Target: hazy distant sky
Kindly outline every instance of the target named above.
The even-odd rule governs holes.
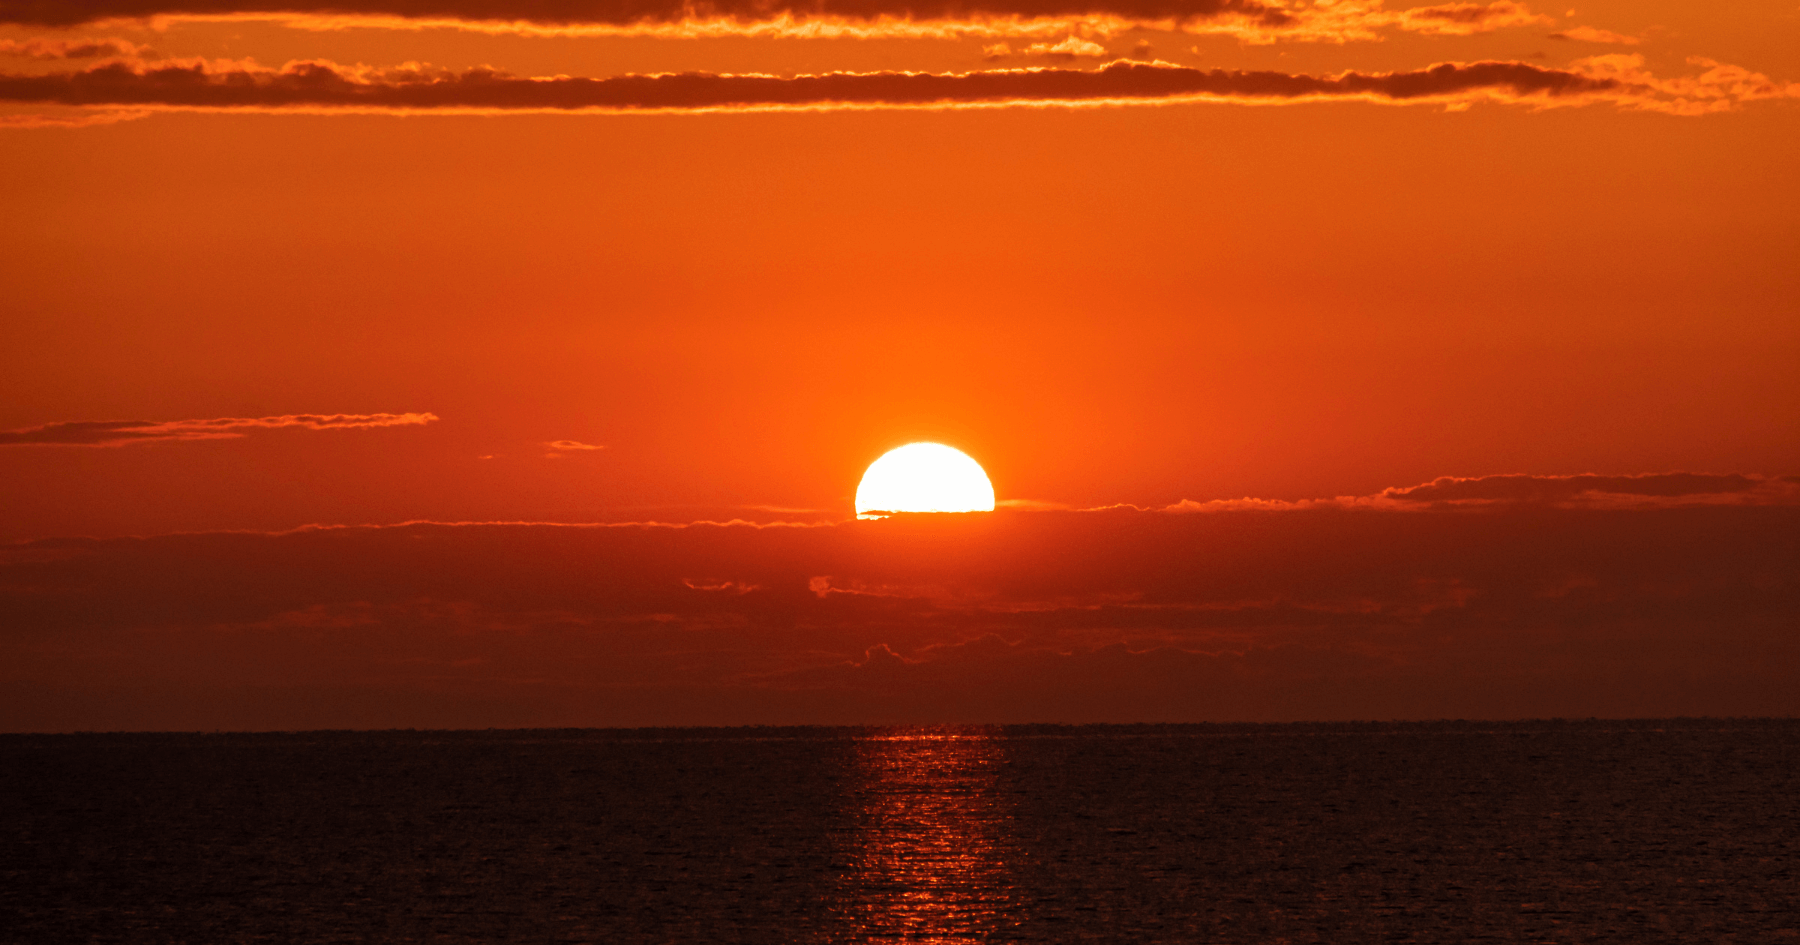
[[[1780,2],[1382,5],[1378,0],[1037,0],[682,4],[557,0],[0,0],[0,543],[0,729],[238,727],[1721,714],[1800,712],[1800,177],[1800,6]],[[859,473],[884,450],[918,439],[954,444],[987,468],[1003,509],[975,521],[847,523]]]

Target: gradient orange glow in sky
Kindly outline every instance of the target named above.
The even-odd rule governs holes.
[[[1423,631],[1413,598],[1518,601],[1611,573],[1620,592],[1532,625],[1646,643],[1669,672],[1711,638],[1705,606],[1658,624],[1629,535],[1670,516],[1723,516],[1700,534],[1744,536],[1761,564],[1716,576],[1766,594],[1730,667],[1789,652],[1798,559],[1772,523],[1791,513],[1800,449],[1800,10],[1791,2],[1578,4],[1104,0],[631,7],[585,0],[295,3],[215,0],[0,1],[0,542],[0,600],[14,682],[38,694],[8,707],[0,727],[461,724],[518,723],[1063,720],[1593,712],[1797,711],[1793,701],[1733,702],[1725,663],[1679,698],[1582,701],[1575,661],[1489,701],[1377,700],[1375,679],[1462,679],[1462,657],[1374,641]],[[404,523],[782,523],[851,531],[858,477],[885,450],[920,439],[954,445],[983,464],[1006,516],[1204,508],[1220,523],[1443,513],[1403,540],[1321,524],[1318,540],[1415,570],[1424,551],[1544,514],[1589,537],[1592,556],[1515,593],[1478,585],[1533,557],[1522,537],[1455,573],[1362,575],[1256,584],[1256,600],[1390,614],[1387,630],[1136,629],[1104,608],[1149,601],[1149,576],[1019,592],[1015,545],[986,582],[929,566],[905,581],[819,554],[773,578],[723,568],[779,553],[688,546],[651,579],[656,608],[604,617],[665,622],[672,637],[629,647],[664,685],[652,707],[699,686],[707,711],[638,710],[622,695],[517,696],[546,652],[468,651],[469,666],[524,660],[485,684],[460,677],[439,710],[315,712],[317,692],[438,690],[353,664],[299,680],[253,668],[279,646],[202,680],[98,668],[99,653],[177,652],[222,627],[377,626],[426,655],[438,633],[601,620],[586,597],[536,607],[475,584],[504,545],[470,538],[449,553],[470,584],[386,591],[203,568],[222,532],[262,533],[270,543]],[[1166,702],[1131,701],[1109,682],[1076,709],[1021,670],[1011,702],[917,696],[964,685],[942,660],[990,638],[1022,660],[1168,651],[1179,660],[1245,659],[1276,645],[1390,661],[1291,713],[1266,694],[1208,702],[1170,668]],[[909,625],[823,617],[816,577],[903,588],[919,610]],[[138,614],[120,596],[144,548],[187,560],[182,596]],[[707,644],[689,683],[660,661],[726,611],[757,633]],[[886,690],[809,673],[877,664],[951,675]],[[1425,502],[1391,497],[1443,477],[1530,489]],[[1211,566],[1213,540],[1188,534],[1144,574]],[[1243,613],[1247,600],[1188,589],[1176,596],[1193,613]],[[192,685],[217,696],[191,713],[152,693]],[[1072,527],[1042,540],[1079,560],[1086,552]],[[1507,672],[1530,674],[1531,652],[1498,644]],[[691,612],[662,592],[736,601]],[[1021,620],[1037,607],[1066,613],[1059,630]],[[120,601],[76,620],[77,597]],[[565,539],[526,530],[531,556]]]

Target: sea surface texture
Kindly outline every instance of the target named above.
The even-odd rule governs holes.
[[[64,735],[0,737],[0,938],[10,942],[1175,942],[1186,943],[1563,942],[1800,943],[1800,721],[1678,721],[1202,726]]]

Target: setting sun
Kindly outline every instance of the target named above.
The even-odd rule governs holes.
[[[992,511],[995,507],[994,492],[990,480],[977,462],[959,450],[938,443],[912,443],[889,451],[869,466],[857,490],[855,505],[859,517],[881,512],[953,512]]]

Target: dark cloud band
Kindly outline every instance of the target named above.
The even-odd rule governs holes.
[[[280,70],[214,69],[202,63],[110,63],[73,73],[0,76],[0,101],[85,106],[138,106],[205,109],[429,111],[685,110],[863,106],[928,106],[1203,99],[1255,101],[1366,100],[1401,102],[1483,97],[1507,101],[1546,101],[1617,91],[1617,81],[1516,62],[1448,63],[1417,71],[1316,76],[1265,71],[1208,70],[1120,60],[1093,71],[1062,69],[1001,70],[956,74],[881,72],[786,77],[697,73],[585,78],[521,78],[486,70],[459,72],[418,70],[365,72],[320,62],[296,62]]]
[[[201,0],[0,0],[0,22],[47,26],[69,26],[110,19],[139,19],[163,16],[217,17],[252,14],[322,17],[381,17],[417,20],[536,23],[550,25],[628,25],[720,20],[748,23],[783,18],[873,21],[885,18],[928,21],[1109,15],[1141,20],[1185,20],[1237,15],[1271,27],[1286,24],[1292,17],[1279,4],[1248,0],[810,0],[524,0]]]
[[[0,40],[0,56],[4,56],[43,60],[71,60],[113,57],[146,57],[152,54],[149,48],[119,39],[104,38],[79,40],[57,40],[35,39],[24,41]]]
[[[1435,505],[1406,510],[1320,508],[1185,515],[1129,510],[909,517],[821,526],[429,524],[103,540],[46,540],[0,547],[0,728],[295,727],[307,708],[349,701],[380,708],[332,717],[336,726],[447,725],[447,716],[396,713],[431,692],[464,707],[511,701],[511,725],[866,721],[882,717],[988,719],[1503,717],[1568,715],[1791,714],[1799,710],[1800,504],[1599,510],[1512,503],[1465,509]],[[219,707],[194,718],[170,714],[210,699]],[[458,724],[496,724],[478,712]]]

